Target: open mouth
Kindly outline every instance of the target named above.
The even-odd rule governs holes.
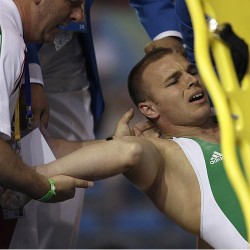
[[[192,96],[189,100],[189,102],[192,102],[197,101],[203,98],[204,97],[204,93],[202,92],[197,94],[196,94]]]

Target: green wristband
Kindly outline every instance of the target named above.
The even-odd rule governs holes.
[[[46,194],[40,199],[38,201],[46,202],[48,201],[55,196],[56,196],[56,191],[55,193],[56,189],[55,184],[53,179],[52,180],[51,178],[47,180],[50,182],[50,190],[46,193],[48,194]]]

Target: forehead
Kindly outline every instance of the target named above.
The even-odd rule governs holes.
[[[186,58],[180,54],[176,53],[171,53],[165,55],[161,58],[149,64],[144,71],[143,77],[148,78],[160,78],[164,77],[164,79],[167,75],[172,73],[173,71],[185,69],[190,64]]]
[[[178,53],[170,53],[165,55],[160,59],[151,64],[152,67],[161,68],[173,68],[182,66],[186,66],[186,65],[190,64],[186,58],[180,54]]]

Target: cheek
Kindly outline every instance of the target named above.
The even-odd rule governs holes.
[[[166,111],[170,109],[173,109],[175,107],[176,99],[173,95],[169,95],[159,94],[157,99],[158,101],[158,105],[157,105],[159,109],[159,110],[163,110]]]
[[[67,6],[60,6],[62,5],[55,7],[52,11],[53,11],[53,15],[50,16],[54,18],[50,21],[53,21],[50,23],[60,23],[64,20],[69,18],[70,14],[70,8]],[[58,2],[60,2],[59,0]]]
[[[165,103],[169,104],[170,106],[174,106],[178,105],[179,106],[182,102],[183,98],[179,91],[171,91],[173,90],[170,91],[162,92],[162,99],[166,100],[165,101]]]

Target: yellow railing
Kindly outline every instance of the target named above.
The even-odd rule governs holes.
[[[238,35],[250,45],[250,28],[245,27],[250,21],[250,0],[241,0],[239,3],[234,0],[186,0],[192,21],[194,32],[195,55],[196,61],[202,80],[206,87],[216,109],[221,133],[221,144],[226,172],[233,187],[237,195],[242,208],[247,228],[247,233],[248,241],[250,241],[250,109],[250,75],[249,68],[240,86],[235,70],[230,51],[226,44],[221,40],[215,37],[209,30],[206,15],[214,19],[220,23],[225,22],[230,22]],[[236,150],[236,145],[238,146],[243,164],[243,170],[240,166]],[[213,55],[219,77],[216,74],[211,60],[210,49]],[[238,15],[237,19],[234,15]]]

